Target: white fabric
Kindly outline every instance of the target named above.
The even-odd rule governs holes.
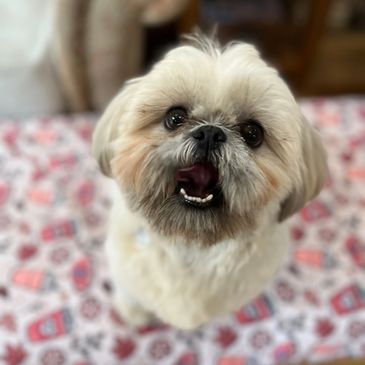
[[[52,65],[51,48],[51,40],[54,22],[54,9],[57,0],[0,0],[0,22],[1,26],[0,35],[0,116],[13,117],[21,117],[29,115],[44,115],[62,111],[65,104],[55,70]]]

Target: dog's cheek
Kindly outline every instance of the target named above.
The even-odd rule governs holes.
[[[149,157],[155,149],[155,144],[151,142],[151,139],[144,136],[131,136],[122,140],[123,145],[119,150],[111,163],[113,177],[117,180],[118,184],[128,190],[132,189],[134,191],[138,194],[143,188],[143,170]]]
[[[224,190],[227,194],[228,201],[232,211],[236,211],[245,214],[260,210],[272,201],[278,193],[279,188],[279,179],[277,175],[270,166],[270,164],[266,164],[265,161],[255,161],[250,167],[245,169],[247,173],[242,173],[239,179],[232,180],[232,178],[227,179]]]
[[[278,177],[277,177],[269,166],[269,165],[262,162],[258,163],[257,161],[257,165],[259,169],[261,174],[264,178],[263,187],[259,193],[259,203],[262,207],[263,206],[267,205],[272,199],[278,191],[279,187]]]

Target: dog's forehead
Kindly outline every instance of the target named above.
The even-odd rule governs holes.
[[[169,52],[159,63],[155,69],[156,73],[167,78],[175,78],[195,86],[200,85],[206,85],[207,89],[213,82],[217,87],[208,89],[212,92],[219,91],[218,86],[221,86],[222,81],[227,81],[233,84],[247,78],[254,73],[263,77],[267,74],[272,74],[274,70],[268,67],[254,47],[243,43],[222,49],[201,50],[191,46],[185,46],[179,47]]]
[[[179,47],[169,52],[164,59],[157,64],[152,73],[155,84],[159,86],[166,95],[170,95],[173,99],[190,100],[194,104],[200,104],[209,109],[220,110],[232,110],[243,106],[250,107],[270,103],[274,97],[279,103],[281,98],[291,102],[294,101],[288,88],[278,75],[277,71],[264,62],[255,48],[249,44],[240,43],[221,49],[212,48],[208,50],[201,50],[191,46],[185,46]]]
[[[286,85],[279,76],[276,70],[270,67],[261,59],[259,54],[253,46],[243,43],[238,43],[222,50],[214,48],[207,51],[188,46],[179,47],[169,52],[163,60],[156,65],[148,77],[150,90],[159,91],[165,110],[172,106],[177,105],[185,106],[192,111],[194,115],[204,120],[218,114],[225,115],[225,122],[237,123],[237,116],[243,119],[252,117],[259,120],[265,124],[267,120],[271,125],[282,124],[294,119],[298,112],[296,101]]]

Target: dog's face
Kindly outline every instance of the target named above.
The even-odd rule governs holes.
[[[147,75],[129,82],[110,105],[98,125],[94,135],[93,146],[94,153],[104,173],[114,178],[121,187],[131,208],[141,213],[157,231],[166,236],[178,236],[190,241],[213,243],[222,239],[233,238],[241,232],[254,230],[261,217],[268,211],[275,211],[275,220],[281,220],[292,214],[318,193],[324,179],[326,168],[324,152],[318,137],[303,117],[290,91],[274,69],[267,66],[253,47],[242,43],[234,44],[222,50],[209,41],[203,40],[199,46],[183,46],[170,51]]]

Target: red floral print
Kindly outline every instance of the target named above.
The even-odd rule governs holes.
[[[115,339],[115,342],[112,351],[118,359],[122,360],[127,358],[131,356],[135,350],[136,346],[134,341],[133,341],[129,338],[122,338],[120,337]]]
[[[216,338],[216,342],[223,348],[227,348],[228,347],[233,343],[234,343],[237,337],[237,335],[235,331],[230,327],[224,326],[226,327],[220,327],[217,334]]]
[[[329,319],[325,318],[318,320],[316,326],[316,333],[317,333],[319,337],[327,337],[332,334],[335,329],[335,327],[333,323]]]
[[[4,348],[5,350],[5,354],[0,357],[7,365],[19,365],[23,363],[26,359],[27,357],[27,353],[22,345],[18,345],[6,344]]]

